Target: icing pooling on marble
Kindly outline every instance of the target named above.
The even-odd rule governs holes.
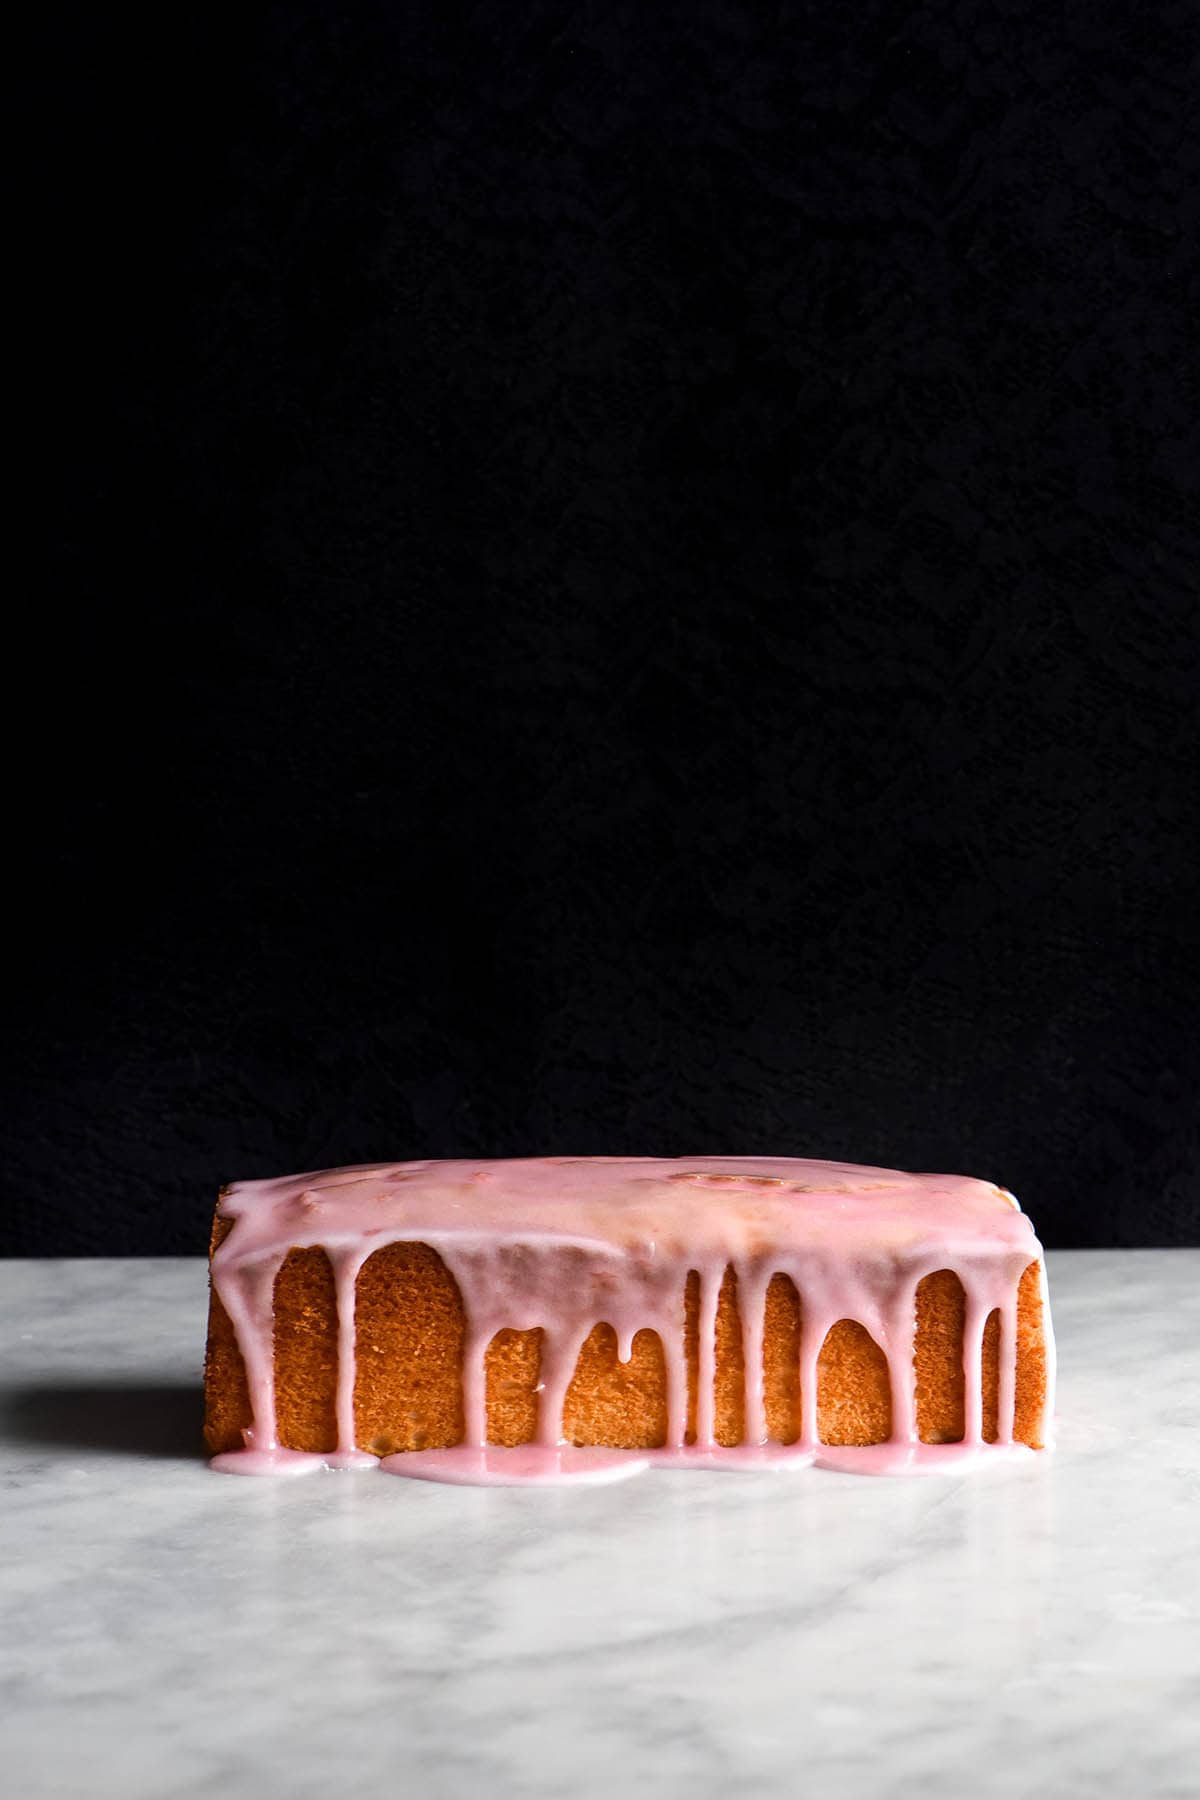
[[[984,1327],[992,1310],[1000,1311],[999,1440],[987,1454],[1013,1449],[1018,1282],[1042,1250],[1012,1195],[984,1181],[795,1159],[705,1157],[677,1159],[575,1158],[375,1164],[234,1185],[223,1194],[220,1214],[234,1223],[211,1260],[214,1287],[231,1321],[246,1370],[253,1418],[243,1450],[214,1457],[214,1467],[237,1473],[293,1473],[314,1466],[368,1466],[378,1461],[354,1442],[355,1292],[359,1271],[374,1251],[395,1242],[421,1242],[436,1250],[458,1285],[467,1321],[463,1363],[464,1441],[454,1449],[402,1452],[382,1459],[386,1470],[431,1479],[491,1482],[613,1478],[651,1464],[790,1466],[806,1462],[891,1474],[966,1464],[983,1450],[981,1353]],[[276,1441],[273,1295],[276,1276],[290,1249],[324,1249],[333,1270],[338,1311],[337,1452],[323,1455],[286,1450]],[[668,1429],[662,1450],[585,1450],[562,1445],[562,1406],[583,1344],[600,1320],[613,1327],[624,1363],[641,1328],[659,1334],[666,1372]],[[918,1445],[913,1364],[917,1286],[925,1276],[949,1267],[964,1287],[965,1435],[959,1445]],[[818,1359],[828,1331],[841,1319],[858,1320],[885,1354],[891,1379],[892,1435],[886,1444],[861,1448],[828,1446],[816,1440]],[[537,1441],[508,1449],[487,1445],[484,1357],[494,1335],[503,1328],[543,1330]],[[769,1445],[763,1399],[763,1321],[767,1287],[776,1272],[790,1276],[801,1298],[801,1438],[794,1446]],[[726,1266],[736,1271],[746,1373],[744,1446],[726,1451],[714,1442],[715,1319]],[[692,1269],[700,1282],[696,1441],[688,1445],[684,1294]],[[1042,1296],[1047,1368],[1046,1423],[1052,1415],[1053,1349],[1043,1269]]]

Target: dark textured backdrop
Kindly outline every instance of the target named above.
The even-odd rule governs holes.
[[[350,1160],[446,1153],[768,1150],[970,1170],[1011,1184],[1055,1245],[1200,1239],[1197,873],[1197,368],[1187,320],[1197,311],[1193,5],[559,5],[501,4],[167,11],[153,28],[70,6],[42,19],[27,75],[41,129],[30,142],[32,334],[9,348],[39,381],[28,459],[37,479],[33,657],[10,671],[11,703],[33,694],[38,728],[13,764],[10,952],[5,1249],[200,1251],[219,1180]]]

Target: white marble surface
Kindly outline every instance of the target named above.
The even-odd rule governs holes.
[[[964,1478],[877,1480],[807,1470],[773,1475],[655,1472],[611,1488],[471,1490],[344,1473],[273,1484],[212,1475],[196,1455],[206,1275],[201,1261],[0,1263],[0,1604],[0,1785],[15,1796],[153,1797],[508,1796],[911,1796],[1197,1796],[1200,1778],[1200,1251],[1060,1253],[1049,1260],[1061,1364],[1058,1453]]]

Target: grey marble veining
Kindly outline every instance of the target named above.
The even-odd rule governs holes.
[[[974,1476],[882,1481],[808,1470],[764,1475],[654,1472],[611,1488],[466,1490],[364,1475],[326,1473],[294,1482],[241,1481],[208,1473],[197,1453],[206,1275],[201,1261],[0,1263],[0,1605],[0,1768],[13,1795],[170,1800],[222,1797],[439,1796],[796,1796],[1132,1796],[1195,1800],[1200,1784],[1200,1251],[1058,1253],[1049,1262],[1060,1357],[1059,1452]]]

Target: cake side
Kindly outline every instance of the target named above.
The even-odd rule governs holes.
[[[761,1442],[868,1445],[886,1441],[895,1429],[896,1348],[889,1360],[876,1337],[896,1336],[878,1292],[863,1289],[876,1336],[857,1317],[828,1317],[829,1298],[807,1310],[822,1339],[805,1354],[805,1268],[774,1269],[796,1251],[784,1242],[777,1258],[760,1242],[743,1262],[687,1271],[688,1246],[675,1247],[677,1291],[651,1290],[653,1325],[631,1330],[629,1308],[623,1309],[625,1344],[606,1317],[603,1292],[566,1297],[578,1345],[555,1344],[558,1367],[547,1385],[546,1327],[493,1320],[482,1339],[442,1247],[397,1240],[356,1258],[350,1283],[345,1283],[346,1244],[286,1246],[266,1296],[278,1445],[326,1454],[347,1440],[375,1454],[458,1444],[467,1436],[468,1387],[477,1441],[512,1446],[547,1440],[630,1449],[711,1442],[730,1447]],[[1044,1442],[1050,1360],[1040,1260],[1013,1259],[1014,1247],[1038,1249],[1026,1220],[1014,1238],[1008,1197],[996,1202],[996,1217],[1006,1216],[993,1246],[991,1221],[969,1241],[972,1299],[952,1267],[930,1267],[911,1287],[911,1439],[938,1444],[1006,1436],[1037,1447]],[[213,1453],[238,1449],[252,1425],[251,1391],[233,1322],[214,1286],[206,1367],[206,1439]],[[572,1259],[596,1281],[596,1257],[561,1243],[539,1249],[541,1265],[567,1264],[549,1284],[557,1296]],[[706,1178],[731,1185],[756,1201],[758,1182],[784,1185],[779,1175],[724,1172],[728,1159],[710,1159],[720,1167]],[[895,1192],[894,1171],[853,1171],[862,1192]],[[980,1268],[990,1263],[1002,1304],[980,1317]],[[353,1335],[339,1325],[339,1260]],[[218,1209],[213,1259],[234,1226]],[[601,1289],[621,1276],[609,1257],[600,1256]],[[970,1183],[973,1207],[1001,1191]],[[477,1286],[478,1270],[466,1258],[467,1287]],[[788,1164],[788,1172],[844,1166]],[[860,1178],[890,1176],[882,1188]]]

